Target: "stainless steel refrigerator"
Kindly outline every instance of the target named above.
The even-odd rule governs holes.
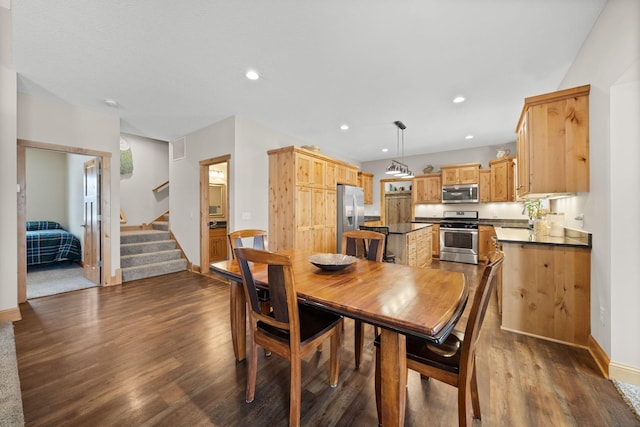
[[[364,223],[364,190],[360,187],[339,184],[337,187],[337,228],[336,243],[337,253],[341,253],[342,234],[346,231],[351,230],[358,230]]]

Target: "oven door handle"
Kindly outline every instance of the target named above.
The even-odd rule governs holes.
[[[442,233],[443,232],[450,231],[463,232],[474,233],[478,233],[478,230],[476,229],[456,228],[447,228],[445,227],[440,229]]]

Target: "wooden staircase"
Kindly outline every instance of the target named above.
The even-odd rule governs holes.
[[[120,245],[122,278],[124,282],[187,270],[187,262],[173,237],[169,231],[169,214],[165,215],[152,223],[150,228],[132,229],[121,231]]]

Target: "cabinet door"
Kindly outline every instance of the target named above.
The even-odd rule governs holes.
[[[420,177],[418,178],[414,178],[412,185],[412,199],[414,204],[422,204],[427,203],[427,197],[428,199],[427,190],[427,177]]]
[[[432,238],[431,242],[432,246],[432,257],[436,257],[439,258],[440,248],[440,228],[439,224],[435,224],[431,227],[432,229]]]
[[[496,236],[495,231],[493,226],[488,226],[480,225],[479,230],[478,245],[479,243],[478,255],[479,261],[486,261],[488,258],[488,254],[494,250],[495,246],[494,242],[492,238]]]
[[[325,227],[324,242],[325,248],[322,252],[332,253],[336,253],[337,234],[336,236],[337,230],[336,231],[337,223],[337,196],[335,190],[327,190],[325,199],[326,201]]]
[[[479,179],[479,166],[466,166],[464,167],[460,167],[458,171],[458,178],[460,184],[477,184]]]
[[[297,154],[295,158],[296,164],[296,185],[309,186],[311,185],[313,177],[312,166],[312,158],[301,154]]]
[[[529,193],[529,147],[528,124],[528,113],[527,111],[523,117],[517,133],[517,139],[516,143],[517,151],[517,161],[518,165],[517,172],[517,177],[516,190],[518,197],[522,197],[528,193]]]
[[[327,189],[331,189],[335,190],[337,187],[337,169],[336,171],[337,165],[332,162],[326,162],[325,167],[325,184]]]
[[[311,193],[312,191],[312,221],[313,237],[312,250],[320,252],[325,252],[325,243],[324,239],[325,235],[326,209],[326,189],[312,188]]]
[[[442,197],[442,182],[441,175],[439,174],[437,175],[428,177],[426,183],[426,197],[427,203],[441,203]]]
[[[459,184],[458,172],[458,168],[443,168],[445,167],[441,168],[442,176],[442,185],[452,185]]]
[[[313,250],[312,215],[312,195],[311,188],[306,186],[296,186],[295,223],[296,232],[295,241],[295,246],[297,249],[308,250]]]
[[[325,166],[326,162],[323,160],[313,158],[311,161],[312,167],[312,179],[311,186],[318,188],[325,188],[325,176],[326,170]]]
[[[508,199],[511,192],[509,190],[509,185],[512,181],[509,176],[512,170],[509,161],[503,161],[501,162],[497,162],[491,165],[491,201],[497,202],[513,201]]]
[[[491,169],[481,169],[479,172],[479,202],[484,203],[492,201],[491,196]]]

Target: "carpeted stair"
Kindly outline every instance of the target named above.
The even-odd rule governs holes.
[[[121,231],[121,265],[123,282],[187,270],[187,260],[183,258],[180,250],[168,231],[168,221],[155,221],[152,230]]]

